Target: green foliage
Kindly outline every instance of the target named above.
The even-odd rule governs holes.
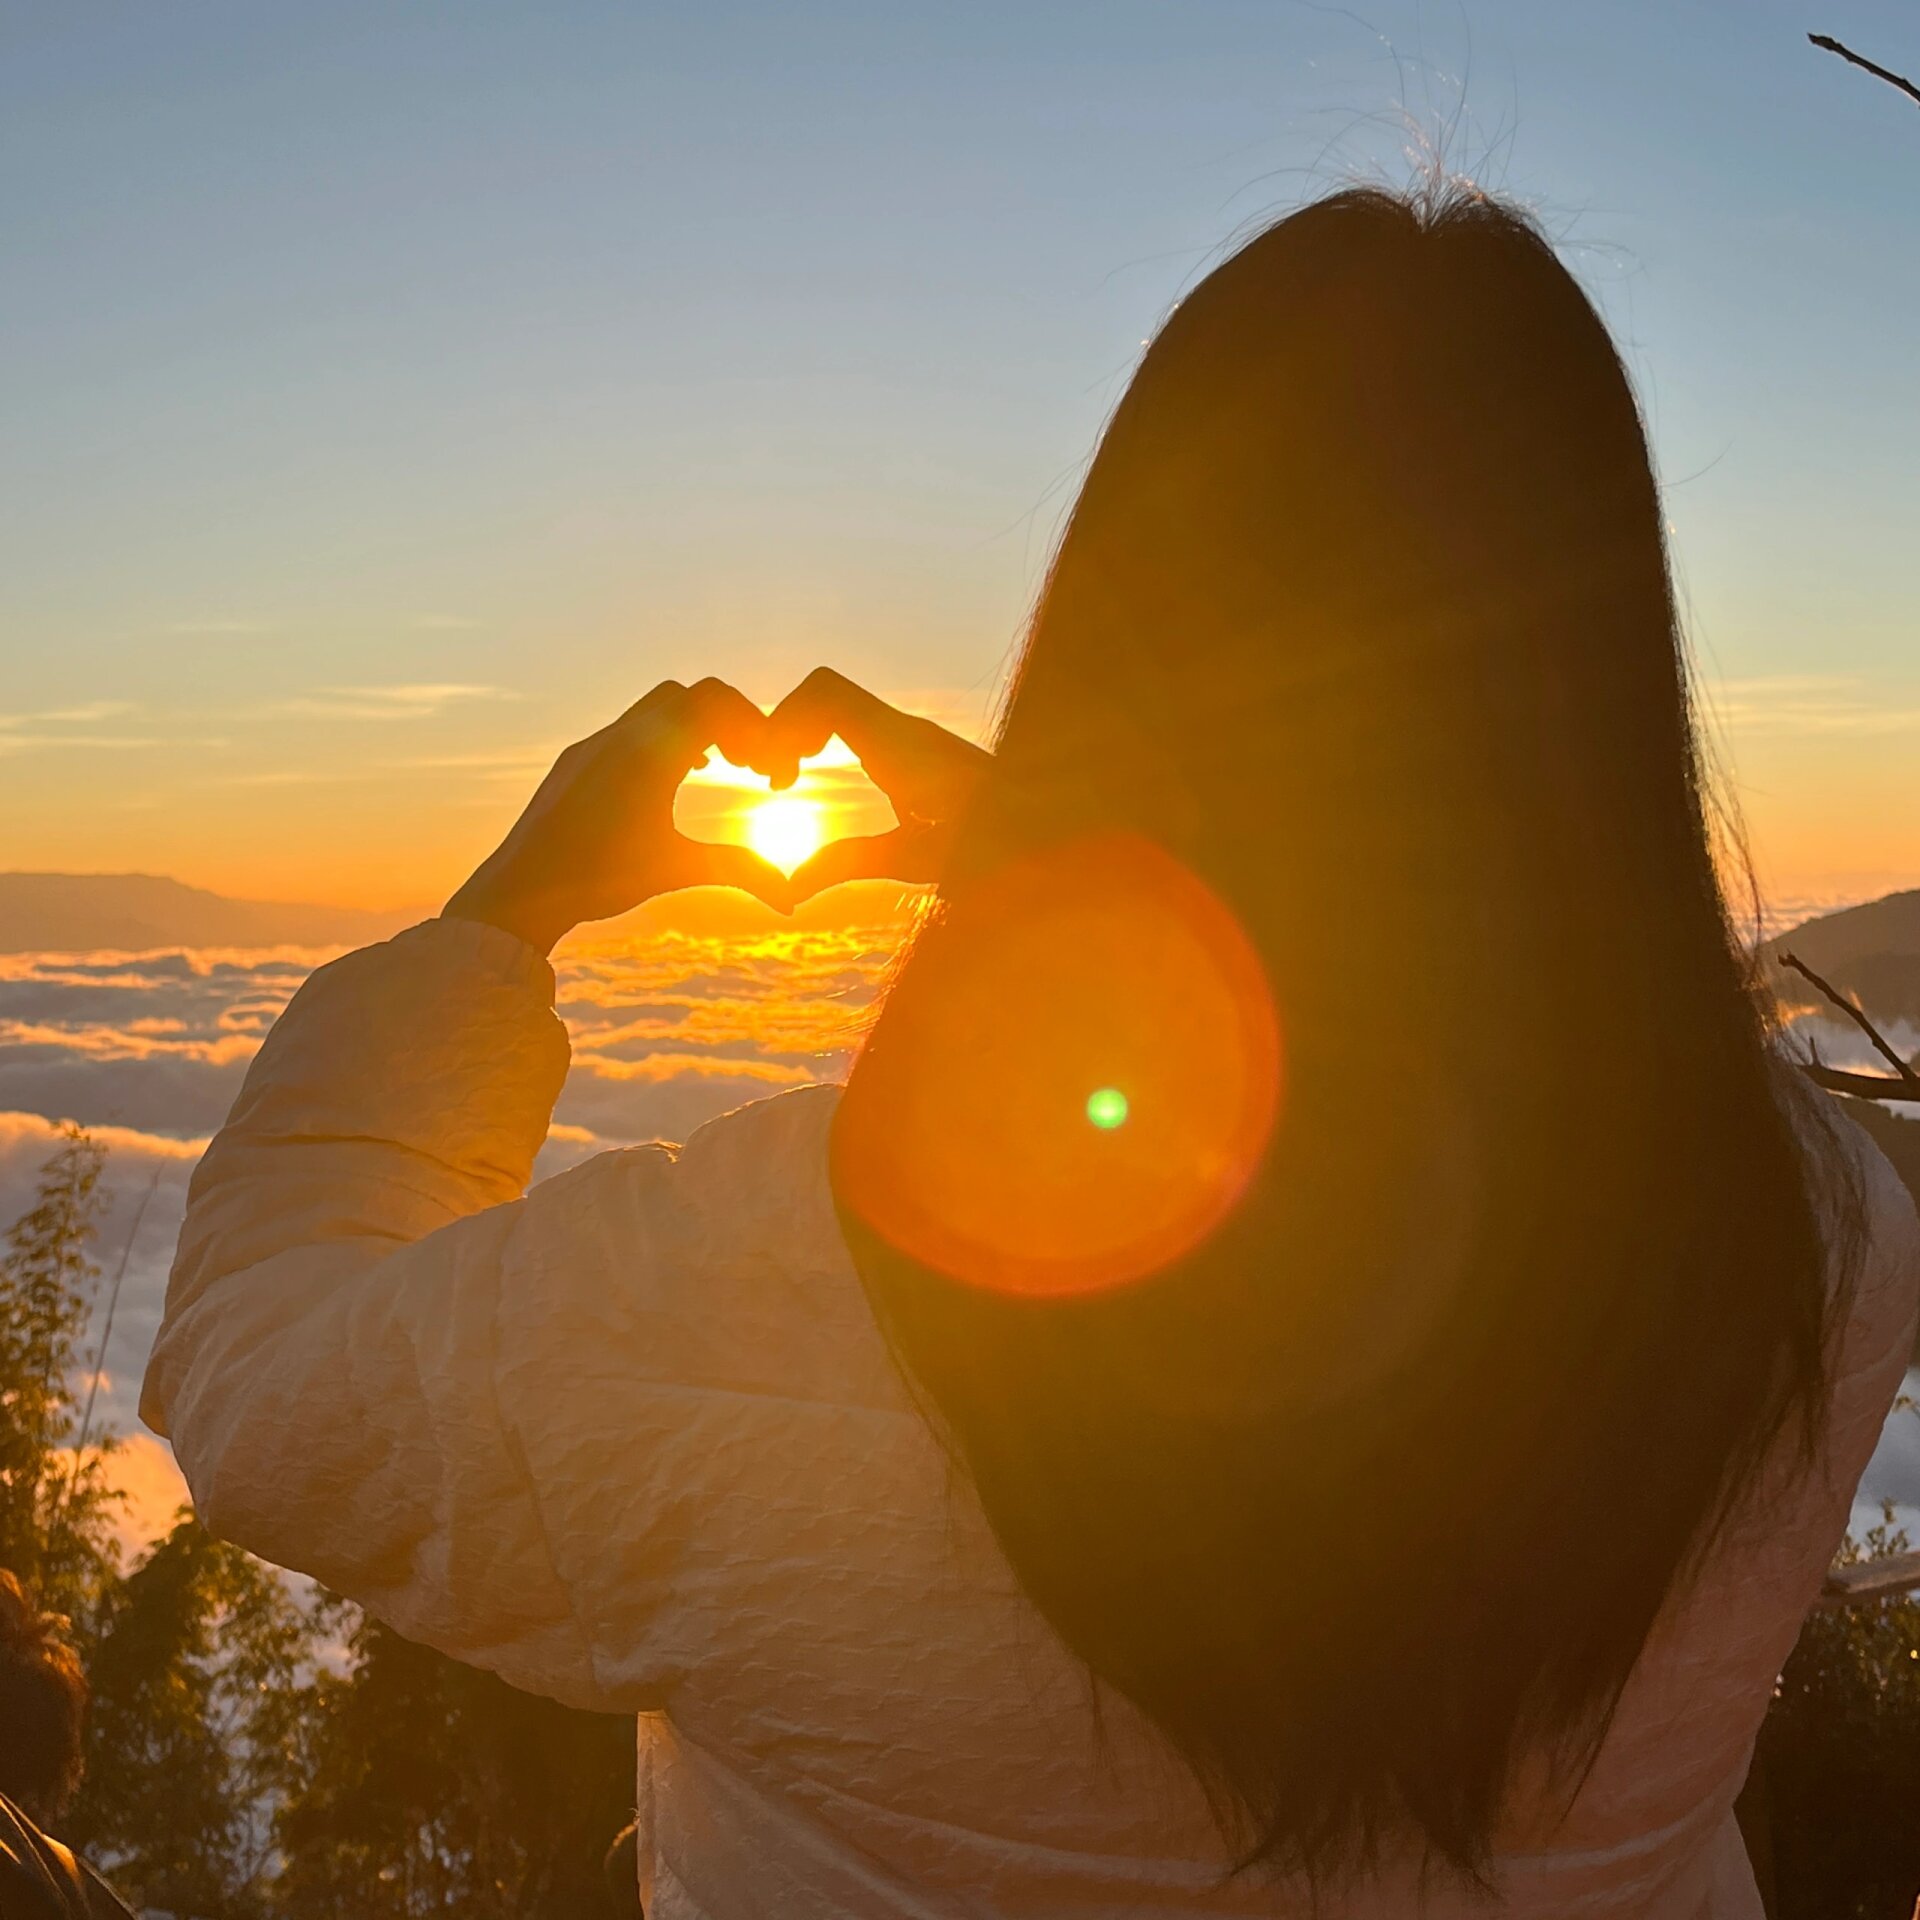
[[[1871,1604],[1818,1610],[1810,1616],[1781,1679],[1758,1749],[1769,1806],[1778,1920],[1910,1920],[1920,1888],[1920,1599],[1909,1595]],[[1891,1511],[1861,1542],[1849,1539],[1841,1557],[1852,1562],[1907,1550],[1907,1537],[1891,1529]]]
[[[94,1694],[85,1789],[69,1831],[77,1844],[113,1861],[116,1879],[144,1905],[219,1920],[254,1914],[273,1868],[272,1813],[297,1784],[301,1724],[312,1705],[313,1683],[304,1671],[312,1652],[313,1626],[278,1574],[184,1516],[107,1599],[88,1662]]]
[[[515,1690],[491,1675],[460,1665],[363,1617],[350,1636],[351,1672],[322,1678],[308,1722],[303,1785],[281,1815],[279,1833],[287,1861],[276,1910],[291,1920],[317,1920],[349,1910],[375,1920],[455,1913],[477,1920],[574,1920],[608,1911],[600,1863],[612,1836],[633,1816],[634,1732],[631,1719],[582,1713]]]
[[[138,1904],[199,1920],[292,1920],[457,1914],[477,1920],[580,1920],[609,1911],[600,1868],[607,1844],[631,1816],[634,1752],[631,1721],[565,1710],[406,1641],[329,1595],[300,1598],[284,1577],[183,1515],[126,1574],[119,1572],[113,1538],[113,1440],[81,1433],[82,1341],[100,1274],[89,1253],[104,1206],[102,1149],[74,1127],[42,1170],[35,1204],[6,1234],[0,1254],[0,1559],[52,1609],[69,1615],[93,1691],[86,1778],[63,1835],[104,1865]]]
[[[88,1251],[107,1199],[99,1184],[105,1153],[79,1128],[67,1127],[60,1147],[41,1169],[35,1204],[7,1231],[0,1260],[0,1563],[19,1575],[48,1610],[69,1615],[81,1629],[115,1570],[111,1512],[119,1499],[106,1473],[106,1447],[91,1448],[82,1464],[71,1444],[77,1436],[75,1365],[99,1273]]]

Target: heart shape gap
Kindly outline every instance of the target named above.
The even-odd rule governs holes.
[[[704,765],[689,773],[674,796],[674,825],[688,840],[745,845],[788,874],[822,847],[839,838],[884,832],[898,824],[893,808],[836,734],[818,754],[801,759],[799,777],[790,787],[775,793],[767,776],[730,762],[715,748]]]

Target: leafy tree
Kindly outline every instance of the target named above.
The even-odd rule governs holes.
[[[100,1272],[88,1252],[108,1197],[99,1185],[105,1152],[78,1127],[66,1127],[61,1145],[41,1170],[35,1204],[7,1230],[0,1259],[0,1563],[16,1573],[50,1610],[69,1614],[84,1634],[86,1620],[115,1571],[111,1512],[120,1498],[106,1471],[111,1442],[92,1449],[83,1463],[70,1445],[77,1433],[75,1365]]]
[[[256,1894],[270,1861],[271,1809],[288,1787],[308,1685],[300,1671],[312,1632],[279,1576],[237,1549],[214,1541],[187,1516],[123,1578],[114,1541],[114,1437],[84,1432],[82,1343],[100,1273],[89,1253],[105,1204],[102,1148],[71,1126],[41,1172],[34,1203],[0,1242],[0,1564],[19,1574],[43,1606],[68,1614],[92,1690],[87,1773],[66,1836],[111,1863],[130,1890],[170,1911],[228,1920],[265,1912]]]
[[[1920,1892],[1920,1606],[1920,1598],[1906,1595],[1879,1602],[1813,1612],[1782,1675],[1759,1745],[1769,1804],[1776,1912],[1780,1920],[1909,1920]],[[1849,1538],[1841,1558],[1852,1563],[1907,1550],[1907,1537],[1891,1528],[1891,1508],[1861,1542]]]
[[[107,1597],[91,1651],[90,1676],[94,1691],[86,1782],[70,1830],[74,1841],[111,1863],[117,1880],[146,1905],[212,1920],[236,1920],[262,1912],[274,1868],[273,1811],[298,1786],[302,1722],[311,1708],[313,1623],[274,1570],[208,1533],[185,1512],[171,1531]]]
[[[632,1810],[633,1738],[630,1720],[570,1712],[408,1642],[328,1595],[303,1603],[283,1575],[211,1536],[188,1513],[124,1576],[113,1549],[113,1438],[81,1434],[82,1341],[100,1273],[89,1253],[105,1203],[102,1149],[72,1127],[42,1170],[35,1203],[0,1241],[0,1560],[73,1621],[93,1692],[86,1779],[65,1836],[101,1860],[142,1904],[199,1920],[446,1914],[578,1920],[604,1910],[600,1858]],[[340,1672],[315,1662],[323,1638],[343,1652]]]
[[[577,1920],[607,1911],[601,1862],[610,1840],[633,1815],[634,1735],[631,1719],[583,1713],[525,1693],[403,1638],[362,1616],[350,1631],[351,1671],[321,1678],[306,1730],[304,1785],[283,1811],[277,1831],[287,1862],[278,1893],[286,1920],[315,1920],[347,1911],[375,1920],[456,1913],[474,1920]]]

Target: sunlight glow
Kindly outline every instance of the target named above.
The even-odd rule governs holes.
[[[764,859],[789,874],[820,847],[824,838],[822,810],[817,802],[784,794],[763,799],[752,807],[745,826],[746,843]]]
[[[715,749],[705,764],[691,772],[675,794],[673,818],[676,829],[690,840],[745,846],[788,874],[835,838],[881,833],[899,824],[890,805],[836,737],[819,754],[802,758],[796,783],[776,794],[765,775],[729,762]]]
[[[1127,1118],[1129,1104],[1125,1094],[1116,1087],[1100,1087],[1090,1094],[1086,1102],[1087,1119],[1097,1128],[1109,1131],[1121,1126]]]

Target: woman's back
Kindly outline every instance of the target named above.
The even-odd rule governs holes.
[[[1111,1693],[1100,1696],[1033,1607],[902,1383],[843,1246],[826,1172],[836,1090],[812,1089],[743,1108],[668,1149],[610,1154],[395,1252],[434,1207],[468,1213],[530,1157],[553,1078],[543,967],[486,930],[440,921],[321,972],[284,1018],[199,1176],[148,1394],[148,1418],[171,1431],[210,1523],[365,1600],[405,1630],[537,1690],[600,1708],[642,1708],[642,1860],[653,1917],[1305,1913],[1305,1888],[1252,1873],[1231,1880],[1205,1803],[1182,1764]],[[1756,1910],[1730,1808],[1775,1677],[1820,1582],[1911,1344],[1920,1241],[1910,1202],[1875,1148],[1841,1122],[1867,1188],[1871,1233],[1840,1355],[1820,1468],[1754,1488],[1694,1590],[1661,1619],[1567,1822],[1516,1805],[1497,1844],[1499,1881],[1516,1913],[1665,1915]],[[1321,1911],[1379,1916],[1481,1910],[1438,1880],[1421,1897],[1398,1839],[1380,1873]],[[1391,1483],[1354,1527],[1394,1528]],[[423,1194],[427,1165],[458,1185]]]

